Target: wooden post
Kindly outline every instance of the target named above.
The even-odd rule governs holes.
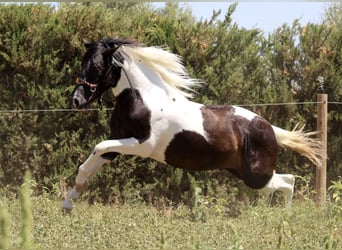
[[[317,131],[319,132],[317,136],[320,141],[321,141],[323,149],[326,154],[327,150],[327,126],[328,104],[328,95],[323,92],[323,85],[318,94],[317,99],[318,104],[317,105]],[[325,158],[321,160],[320,166],[316,166],[316,205],[326,205],[326,177],[327,165],[327,161]]]

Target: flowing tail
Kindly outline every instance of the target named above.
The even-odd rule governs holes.
[[[320,166],[322,158],[326,158],[321,142],[316,138],[311,137],[319,132],[304,132],[304,126],[298,129],[298,124],[292,131],[288,131],[275,126],[272,126],[275,134],[277,143],[280,147],[287,148],[291,149],[308,158],[311,162],[317,166]]]

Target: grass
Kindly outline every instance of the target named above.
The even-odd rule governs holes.
[[[240,215],[232,216],[223,205],[218,204],[210,206],[204,205],[197,207],[201,213],[185,206],[158,208],[139,203],[129,205],[115,206],[97,204],[89,206],[85,201],[74,202],[75,207],[71,215],[64,215],[61,210],[61,201],[48,195],[43,195],[38,197],[31,197],[33,226],[31,231],[34,249],[42,249],[51,248],[56,249],[65,248],[90,249],[103,248],[130,249],[136,248],[140,249],[165,248],[210,249],[214,248],[235,249],[342,249],[342,225],[341,214],[334,214],[335,209],[326,208],[318,209],[309,201],[294,202],[294,206],[290,211],[280,207],[268,207],[264,205],[240,207]],[[23,248],[20,232],[23,224],[22,220],[21,205],[19,199],[12,197],[0,196],[1,211],[7,211],[8,217],[8,248]],[[197,219],[200,213],[202,218]]]

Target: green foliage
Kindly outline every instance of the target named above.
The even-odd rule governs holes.
[[[332,207],[337,216],[341,216],[342,214],[342,177],[340,176],[339,176],[337,181],[332,181],[332,185],[327,189],[331,192],[331,196],[333,203]]]
[[[329,61],[330,78],[326,80],[326,88],[329,95],[329,101],[342,103],[342,68],[337,65],[342,65],[342,49],[341,45],[342,39],[342,30],[339,28],[342,24],[342,17],[341,13],[342,7],[342,3],[335,3],[326,10],[326,19],[325,24],[331,32],[326,41],[326,49],[321,51]],[[341,152],[342,144],[342,134],[341,123],[342,119],[341,104],[329,104],[328,108],[329,110],[329,119],[328,148],[329,156],[328,165],[333,167],[329,174],[330,176],[335,178],[340,175],[342,168],[342,156]]]
[[[342,204],[342,178],[340,175],[338,181],[332,181],[332,185],[328,189],[332,191],[332,199],[338,204]]]
[[[283,25],[267,37],[258,29],[247,30],[234,23],[233,16],[237,4],[230,4],[222,21],[217,18],[221,11],[215,12],[210,20],[197,20],[189,9],[180,8],[177,3],[168,2],[165,8],[153,10],[148,2],[108,3],[87,2],[83,3],[60,3],[58,8],[45,4],[0,4],[0,94],[2,98],[0,109],[59,109],[68,108],[68,99],[73,87],[73,81],[79,73],[81,61],[84,51],[82,39],[97,40],[104,37],[116,37],[139,40],[147,45],[167,46],[169,50],[183,56],[188,72],[194,77],[205,81],[194,101],[210,104],[242,104],[316,101],[317,77],[323,76],[330,101],[341,102],[342,94],[341,44],[342,39],[340,5],[336,4],[327,10],[326,19],[322,24],[308,24],[302,27],[296,19],[291,26]],[[22,183],[25,171],[29,169],[36,184],[32,191],[38,194],[48,192],[62,197],[66,189],[73,184],[77,168],[88,156],[94,146],[109,135],[108,123],[111,111],[60,112],[0,113],[0,135],[2,139],[0,154],[0,186],[13,190]],[[177,169],[137,157],[120,156],[93,178],[89,184],[89,191],[82,196],[90,202],[108,202],[114,204],[142,201],[156,205],[174,204],[201,205],[192,201],[196,195],[210,204],[220,204],[230,200],[229,214],[240,214],[236,207],[241,201],[248,202],[239,192],[242,184],[225,171],[211,171],[198,173]],[[290,130],[297,122],[306,123],[308,130],[316,130],[315,105],[253,106],[247,107],[268,119],[273,124]],[[342,131],[340,105],[329,104],[329,117],[328,170],[329,180],[335,181],[342,169],[340,152]],[[307,160],[283,149],[280,154],[278,172],[292,172],[305,177],[306,182],[299,181],[298,190],[304,190],[312,178],[313,169]],[[107,92],[104,105],[112,107],[113,101]],[[196,193],[191,180],[195,180],[196,186],[202,193]]]

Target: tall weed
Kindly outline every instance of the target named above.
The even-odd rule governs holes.
[[[31,200],[31,176],[29,172],[26,172],[24,179],[24,183],[20,189],[20,200],[22,216],[22,222],[21,237],[22,241],[21,244],[22,248],[27,249],[33,248],[34,244],[33,243],[33,238],[32,234],[33,230],[32,204],[30,198]]]
[[[5,205],[3,201],[0,201],[0,249],[4,249],[8,248],[9,244],[9,214],[7,210],[6,203]]]

